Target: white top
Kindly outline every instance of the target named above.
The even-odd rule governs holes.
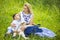
[[[24,12],[20,12],[22,22],[23,21],[25,21],[26,24],[29,24],[31,19],[33,15],[31,14],[25,14]]]
[[[14,20],[13,19],[12,24],[16,25],[16,28],[20,27],[21,23],[25,22],[24,21],[18,20]]]

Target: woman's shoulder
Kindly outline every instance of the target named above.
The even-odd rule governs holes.
[[[22,12],[24,11],[20,11],[18,14],[21,16],[22,16]]]
[[[35,14],[31,13],[31,17],[35,16],[33,15]]]

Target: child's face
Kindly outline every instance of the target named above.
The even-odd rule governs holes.
[[[16,14],[15,17],[15,19],[20,19],[20,18],[19,14]]]

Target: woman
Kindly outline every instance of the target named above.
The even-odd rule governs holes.
[[[25,34],[26,36],[31,34],[32,33],[39,35],[43,37],[45,36],[50,37],[54,37],[55,35],[53,32],[46,28],[38,28],[38,25],[34,25],[32,24],[34,24],[33,21],[34,16],[33,15],[31,11],[31,7],[30,4],[25,4],[22,12],[18,13],[21,15],[22,22],[23,20],[27,23],[25,24],[28,25],[33,25],[26,28],[25,30]],[[34,32],[34,30],[35,30],[35,31]]]
[[[25,4],[22,12],[18,13],[21,15],[21,19],[25,21],[28,26],[28,24],[31,25],[33,24],[33,17],[34,19],[32,12],[31,13],[31,8],[30,4]]]

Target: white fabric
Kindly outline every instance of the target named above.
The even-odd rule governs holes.
[[[23,31],[22,30],[19,34],[20,37],[21,35],[24,39],[28,39],[29,38],[25,37],[25,35]]]
[[[26,22],[26,25],[27,24],[31,22],[30,21],[33,16],[32,13],[30,17],[30,18],[27,17],[28,16],[31,14],[26,14],[24,12],[20,12],[21,18],[21,20]],[[29,18],[27,19],[28,21],[29,22],[24,21],[26,20],[24,19],[23,14],[27,16],[25,17]]]
[[[15,30],[19,31],[21,27],[21,25],[20,27],[21,23],[25,22],[23,21],[18,20],[14,20],[13,19],[12,24],[15,24],[17,26],[15,27],[9,26],[8,29],[8,33],[11,33],[13,31],[17,31]]]
[[[34,34],[36,34],[43,37],[48,37],[52,38],[56,36],[56,34],[52,31],[46,28],[42,27],[39,28],[43,30],[43,32],[38,32]]]
[[[20,28],[21,26],[20,25],[26,21],[18,20],[14,20],[12,23],[16,25],[16,28]]]

